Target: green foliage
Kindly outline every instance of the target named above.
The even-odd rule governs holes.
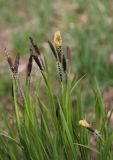
[[[12,125],[6,121],[7,133],[1,130],[0,135],[1,146],[0,144],[0,153],[1,159],[8,159],[15,160],[19,159],[28,160],[47,160],[53,159],[55,160],[59,159],[66,160],[64,159],[73,160],[85,159],[90,160],[91,158],[91,154],[94,153],[97,157],[97,159],[104,160],[112,160],[113,153],[112,150],[113,134],[111,134],[111,130],[109,125],[107,125],[107,115],[100,91],[95,81],[96,86],[93,93],[95,96],[95,103],[96,129],[89,128],[80,126],[78,121],[85,118],[85,114],[79,84],[87,75],[84,76],[80,79],[77,78],[77,75],[71,78],[72,74],[70,69],[66,71],[66,74],[62,73],[62,80],[58,80],[57,91],[57,95],[56,93],[51,78],[51,74],[48,66],[46,60],[44,60],[44,70],[40,68],[38,72],[41,72],[44,84],[45,95],[42,99],[40,95],[41,89],[40,84],[37,86],[35,92],[31,93],[30,81],[31,77],[27,77],[26,86],[27,87],[23,88],[18,78],[13,75],[12,81],[13,103],[14,116],[13,114],[14,125],[12,128]],[[20,93],[23,100],[21,104],[18,100],[17,93]],[[95,142],[96,146],[94,147],[91,143],[91,138],[93,138],[96,136]],[[73,95],[76,95],[76,104],[73,104]],[[39,68],[39,63],[37,63],[37,64]],[[100,120],[102,121],[100,124]],[[91,136],[90,131],[92,134]]]

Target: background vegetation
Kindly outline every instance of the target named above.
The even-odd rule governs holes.
[[[47,58],[49,69],[51,73],[51,79],[55,78],[55,69],[54,65],[53,56],[51,55],[51,51],[47,43],[47,39],[53,41],[53,35],[55,31],[60,30],[62,35],[63,41],[63,51],[66,55],[66,46],[70,46],[72,51],[72,75],[75,74],[77,75],[78,79],[86,74],[85,78],[78,84],[77,95],[79,92],[80,102],[79,106],[83,105],[84,110],[86,114],[83,118],[87,117],[89,121],[93,123],[97,123],[94,117],[95,103],[95,96],[94,91],[97,82],[98,85],[107,111],[111,110],[113,105],[113,95],[112,97],[113,92],[112,88],[113,82],[113,39],[113,4],[112,0],[84,0],[86,1],[80,0],[56,0],[58,1],[52,0],[47,1],[45,0],[21,0],[17,1],[13,0],[0,0],[0,53],[1,51],[0,57],[1,61],[0,66],[1,66],[0,73],[0,110],[1,130],[7,131],[7,122],[12,116],[11,87],[11,80],[6,60],[4,53],[5,48],[10,54],[14,58],[16,53],[19,52],[21,56],[21,59],[19,69],[19,76],[24,86],[24,82],[26,70],[26,61],[28,60],[30,43],[28,38],[29,36],[33,37],[38,44],[40,48],[42,55]],[[45,95],[44,91],[42,91],[40,96],[44,99]],[[74,101],[76,98],[76,93],[73,96]],[[7,114],[8,119],[4,118]],[[33,76],[35,73],[35,68],[34,70]],[[53,67],[54,69],[50,69]],[[37,79],[33,81],[37,81]]]

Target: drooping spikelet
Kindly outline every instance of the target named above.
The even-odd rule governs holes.
[[[98,137],[98,138],[102,139],[102,137],[99,131],[91,127],[91,125],[84,119],[79,121],[79,125],[80,125],[86,128],[87,129],[92,133]]]
[[[89,128],[90,126],[90,124],[84,119],[79,121],[79,125],[84,126],[82,127]]]

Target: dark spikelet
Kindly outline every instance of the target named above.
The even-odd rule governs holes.
[[[67,58],[70,64],[71,64],[71,49],[68,45],[67,50]]]
[[[34,42],[32,38],[33,37],[29,37],[29,38],[34,49],[38,56],[37,58],[35,56],[35,59],[39,59],[38,60],[40,63],[40,65],[43,69],[44,67],[44,65],[43,60],[42,60],[40,51],[38,47]],[[33,54],[33,53],[32,49],[30,49],[32,54]]]
[[[19,52],[16,56],[14,64],[14,72],[17,73],[18,73],[18,70],[20,57]]]
[[[13,63],[11,58],[7,53],[7,61],[9,65],[11,71],[14,72],[14,70]]]
[[[32,55],[32,56],[37,64],[40,70],[43,71],[43,67],[39,59],[36,55]]]
[[[33,37],[29,37],[30,41],[32,45],[35,50],[35,51],[39,56],[40,54],[40,52],[38,47],[34,42],[32,38]]]
[[[30,77],[32,69],[32,65],[33,59],[31,54],[29,57],[29,59],[27,67],[27,77]]]
[[[48,43],[56,59],[57,59],[57,54],[55,49],[52,43],[48,40]]]
[[[56,64],[58,76],[61,81],[62,81],[62,73],[61,64],[58,60]]]
[[[38,60],[40,61],[40,65],[41,65],[43,69],[45,68],[43,60],[41,56],[42,55],[36,55],[34,54],[32,49],[30,47],[30,53],[33,55],[37,56]]]
[[[64,72],[66,72],[67,66],[66,61],[66,59],[63,53],[63,57],[62,62]]]

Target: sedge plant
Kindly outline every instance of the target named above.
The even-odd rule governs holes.
[[[62,38],[59,31],[54,34],[54,44],[48,40],[49,45],[54,57],[54,61],[56,65],[56,69],[57,85],[55,86],[51,79],[50,69],[47,63],[46,58],[42,56],[38,46],[34,41],[32,37],[29,38],[31,43],[30,54],[27,66],[26,84],[23,88],[18,76],[19,59],[20,58],[18,53],[13,64],[12,59],[8,53],[7,55],[7,59],[12,75],[12,97],[13,109],[12,124],[7,120],[7,116],[3,118],[6,122],[7,128],[5,131],[1,128],[0,135],[0,160],[61,160],[89,160],[93,159],[93,153],[97,159],[102,160],[112,160],[113,158],[112,144],[113,140],[113,134],[110,127],[109,122],[113,111],[110,112],[109,117],[105,109],[105,106],[98,86],[97,84],[94,90],[95,100],[95,120],[96,124],[94,129],[85,115],[83,106],[81,100],[81,96],[79,90],[78,83],[86,76],[84,75],[79,80],[75,74],[72,78],[70,63],[70,49],[71,48],[67,47],[67,55],[64,54],[62,50]],[[33,67],[33,60],[37,64],[38,70],[41,74],[42,79],[45,93],[42,99],[39,92],[43,92],[40,86],[39,80],[37,80],[38,87],[32,91],[31,82],[31,74]],[[93,137],[96,145],[94,145],[90,142]],[[76,101],[77,102],[73,103],[73,98],[74,94],[76,97]],[[21,97],[21,101],[18,100],[18,93]]]

